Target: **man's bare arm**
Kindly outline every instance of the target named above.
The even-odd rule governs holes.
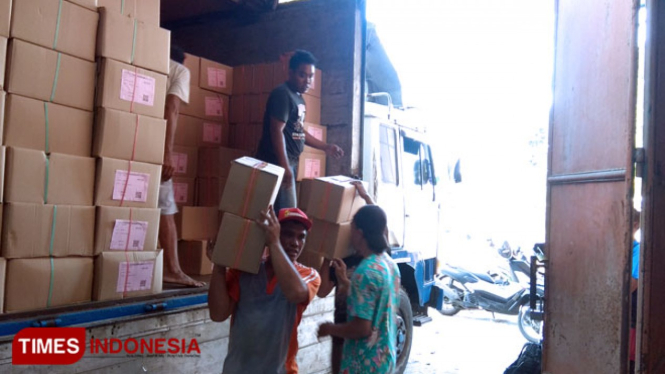
[[[213,272],[211,277],[208,295],[208,302],[210,317],[214,322],[223,322],[232,314],[235,307],[235,301],[229,296],[226,280],[226,267],[214,265]]]
[[[284,136],[283,132],[286,125],[284,122],[271,118],[270,123],[270,135],[276,157],[279,164],[285,171],[283,182],[284,186],[289,186],[292,182],[293,175],[288,160]]]
[[[172,178],[175,168],[172,162],[172,158],[175,134],[177,127],[177,121],[181,104],[181,100],[177,95],[169,94],[166,99],[164,118],[166,119],[166,133],[165,146],[164,159],[162,173],[162,180],[166,181]]]

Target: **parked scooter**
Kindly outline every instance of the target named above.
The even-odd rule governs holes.
[[[464,309],[482,309],[490,312],[511,315],[518,315],[518,325],[523,336],[530,341],[539,343],[542,338],[542,321],[536,321],[531,318],[529,283],[519,282],[515,273],[525,271],[529,277],[529,266],[527,262],[516,259],[511,255],[509,261],[513,261],[510,267],[512,275],[508,276],[499,272],[478,273],[470,271],[460,267],[445,265],[437,276],[437,286],[443,290],[443,306],[438,312],[451,317]],[[540,300],[544,299],[544,288],[542,284],[536,286],[536,294]]]

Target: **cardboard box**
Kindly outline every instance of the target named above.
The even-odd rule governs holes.
[[[305,130],[312,136],[317,139],[327,144],[327,127],[317,124],[309,123],[305,122],[304,125]],[[307,146],[305,146],[303,152],[313,154],[311,153],[320,154],[324,154],[326,153],[322,150]]]
[[[227,95],[231,95],[233,91],[233,68],[204,58],[200,58],[200,75],[199,80],[194,82],[199,82],[198,86],[205,89]]]
[[[161,28],[154,24],[144,22],[135,18],[131,18],[105,8],[100,8],[100,19],[96,53],[99,56],[113,59],[124,63],[154,71],[165,75],[169,75],[170,47],[170,31]]]
[[[93,277],[93,259],[84,257],[66,257],[64,258],[48,258],[14,259],[7,262],[7,270],[5,300],[5,312],[16,312],[55,307],[91,301]]]
[[[6,258],[64,257],[73,256],[95,256],[94,247],[95,221],[95,207],[31,204],[20,203],[4,204],[4,226],[2,230],[2,256]]]
[[[323,257],[316,253],[303,250],[297,260],[301,264],[313,268],[318,271],[320,269],[324,259]]]
[[[308,209],[309,199],[310,201],[313,179],[304,179],[299,182],[298,201],[298,207],[306,213]]]
[[[215,238],[217,233],[219,216],[218,215],[218,209],[213,207],[196,207],[184,206],[181,211],[176,214],[175,218],[178,234],[178,238],[184,240],[210,240]]]
[[[256,222],[239,217],[229,213],[225,213],[218,231],[212,258],[214,263],[247,272],[257,274],[260,266],[265,248],[265,234],[263,230]]]
[[[248,99],[249,95],[235,95],[230,98],[230,114],[229,118],[231,123],[236,124],[249,122],[250,114],[250,104]]]
[[[305,102],[306,108],[305,118],[305,122],[317,124],[321,124],[321,102],[320,98],[315,97],[308,94],[303,94],[302,96]]]
[[[120,206],[136,208],[157,208],[159,191],[161,180],[161,165],[156,165],[109,158],[100,158],[97,162],[95,206]],[[128,170],[131,166],[129,181],[127,180]]]
[[[259,94],[269,92],[273,89],[273,68],[272,64],[257,64],[253,66],[253,75],[252,84],[250,92],[254,94]]]
[[[197,196],[195,202],[197,206],[219,207],[224,188],[228,178],[220,178],[211,177],[207,178],[196,178],[196,192]]]
[[[239,158],[247,156],[248,152],[243,150],[219,147],[221,148],[203,148],[199,149],[199,154],[198,177],[227,177],[230,171],[232,161]]]
[[[14,1],[13,8],[11,30],[11,37],[20,39],[46,48],[55,50],[76,57],[90,61],[95,61],[95,48],[99,14],[95,11],[67,2],[48,0],[21,0]]]
[[[227,147],[229,142],[229,126],[225,124],[208,121],[194,117],[183,115],[178,115],[178,122],[174,139],[174,144],[189,147]]]
[[[106,108],[98,108],[95,120],[95,126],[93,148],[93,155],[97,157],[105,157],[126,160],[130,160],[161,165],[164,158],[164,145],[166,133],[166,120],[154,118]]]
[[[8,62],[6,80],[6,89],[9,93],[13,93],[41,100],[89,111],[93,110],[95,82],[95,63],[74,57],[16,39],[12,39],[9,44]]]
[[[158,248],[158,238],[160,215],[160,209],[125,208],[123,207],[96,207],[96,216],[94,251],[95,255],[105,251],[156,251]]]
[[[121,13],[129,17],[135,18],[153,25],[160,25],[160,0],[97,0],[99,7],[105,7],[112,11]]]
[[[47,158],[46,154],[41,151],[10,147],[7,150],[5,197],[7,202],[40,203],[59,205],[74,205],[91,206],[93,202],[95,163],[93,158],[75,156],[53,153]]]
[[[29,98],[17,95],[9,94],[6,100],[6,115],[4,129],[5,134],[4,143],[8,146],[38,150],[48,153],[59,153],[85,157],[91,157],[93,126],[93,113],[91,112]]]
[[[97,88],[96,103],[97,107],[104,107],[138,114],[163,119],[164,113],[167,79],[166,75],[139,68],[110,59],[104,57],[101,61]],[[138,80],[134,80],[138,75]]]
[[[241,95],[245,94],[250,93],[253,81],[253,65],[242,65],[240,66],[235,66],[233,69],[233,95]]]
[[[11,18],[12,10],[12,0],[0,0],[0,36],[9,37],[10,33]]]
[[[303,152],[300,156],[299,160],[298,169],[296,180],[300,181],[304,179],[313,179],[325,176],[326,172],[326,157],[325,153],[322,154],[318,153],[313,153]]]
[[[5,125],[5,118],[6,94],[5,92],[0,90],[0,129],[3,129]],[[5,131],[0,131],[0,144],[4,144],[3,137],[2,133]]]
[[[187,67],[190,72],[190,80],[191,86],[198,85],[200,78],[200,72],[201,58],[197,56],[187,53],[185,54],[184,66]]]
[[[228,96],[214,92],[205,90],[191,85],[190,90],[189,104],[182,104],[180,108],[180,113],[216,122],[228,123],[229,104],[229,100]]]
[[[304,250],[329,259],[340,258],[344,258],[352,254],[351,243],[351,236],[352,230],[351,222],[339,223],[339,224],[327,222],[319,219],[314,219],[312,228],[308,234],[306,244]]]
[[[224,212],[233,214],[244,218],[253,219],[259,219],[261,211],[265,209],[274,202],[283,178],[284,169],[278,166],[248,157],[244,157],[233,161],[231,168],[222,196],[219,209]]]
[[[288,60],[285,62],[279,61],[272,64],[273,66],[273,89],[278,86],[284,83],[288,80]]]
[[[174,176],[193,178],[197,176],[198,155],[198,148],[194,147],[174,146],[172,154],[172,161],[175,168]]]
[[[4,89],[5,83],[5,75],[7,54],[7,50],[8,42],[7,38],[0,36],[0,90]]]
[[[195,178],[185,178],[173,177],[174,198],[177,205],[181,205],[192,206],[195,204],[195,195],[196,189]]]
[[[75,4],[79,5],[92,10],[97,11],[98,6],[97,1],[98,0],[66,0],[68,1]]]
[[[0,203],[4,202],[5,179],[6,163],[6,147],[4,146],[0,146]],[[2,222],[0,218],[0,227]],[[2,213],[1,209],[0,213]]]
[[[350,222],[354,215],[361,207],[365,205],[365,201],[357,194],[356,187],[351,184],[354,179],[342,176],[333,176],[314,179],[311,185],[311,193],[307,209],[308,216],[334,223]]]
[[[131,251],[103,252],[95,259],[94,268],[95,266],[94,283],[92,294],[93,300],[97,301],[121,299],[161,293],[163,277],[163,250],[154,251]]]
[[[3,258],[0,258],[0,314],[5,312],[4,311],[5,296],[6,274],[7,260]]]
[[[249,111],[249,122],[253,123],[262,122],[264,115],[261,111],[261,105],[260,100],[261,98],[259,94],[251,94],[247,96]]]
[[[178,241],[178,257],[181,268],[187,275],[208,275],[212,274],[212,270],[213,264],[207,256],[206,253],[208,241]]]

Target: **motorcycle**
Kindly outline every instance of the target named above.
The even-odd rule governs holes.
[[[457,266],[445,265],[437,276],[436,284],[443,290],[443,307],[438,311],[447,316],[453,316],[463,309],[482,309],[494,313],[518,316],[518,326],[523,336],[531,342],[537,343],[542,340],[542,321],[532,318],[533,312],[542,313],[542,303],[544,299],[544,284],[536,284],[536,296],[533,310],[531,305],[530,284],[523,282],[519,282],[515,272],[522,272],[530,277],[530,266],[525,259],[518,259],[511,255],[509,259],[511,274],[507,275],[499,271],[485,273],[473,272]],[[502,255],[502,248],[498,251]]]

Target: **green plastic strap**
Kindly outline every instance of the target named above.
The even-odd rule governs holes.
[[[47,307],[50,307],[52,298],[53,287],[54,283],[54,261],[53,254],[54,240],[56,227],[57,209],[57,205],[54,205],[52,223],[51,234],[49,248],[49,252],[51,271],[50,277],[49,288],[47,303]]]
[[[134,63],[135,51],[136,44],[137,30],[137,21],[135,18],[134,25],[133,35],[132,48],[130,64],[132,64]]]
[[[46,167],[45,184],[44,201],[45,205],[48,201],[49,178],[50,170],[49,159],[47,155],[46,157]]]
[[[56,70],[53,83],[52,88],[51,96],[49,101],[51,102],[54,100],[58,81],[60,65],[61,63],[61,53],[58,53],[56,68]]]
[[[49,117],[48,106],[48,102],[44,102],[45,125],[45,151],[46,153],[50,153],[49,146]]]
[[[54,38],[53,45],[53,49],[56,49],[59,35],[59,31],[61,20],[61,16],[62,10],[63,0],[60,0],[59,3],[58,13]]]

